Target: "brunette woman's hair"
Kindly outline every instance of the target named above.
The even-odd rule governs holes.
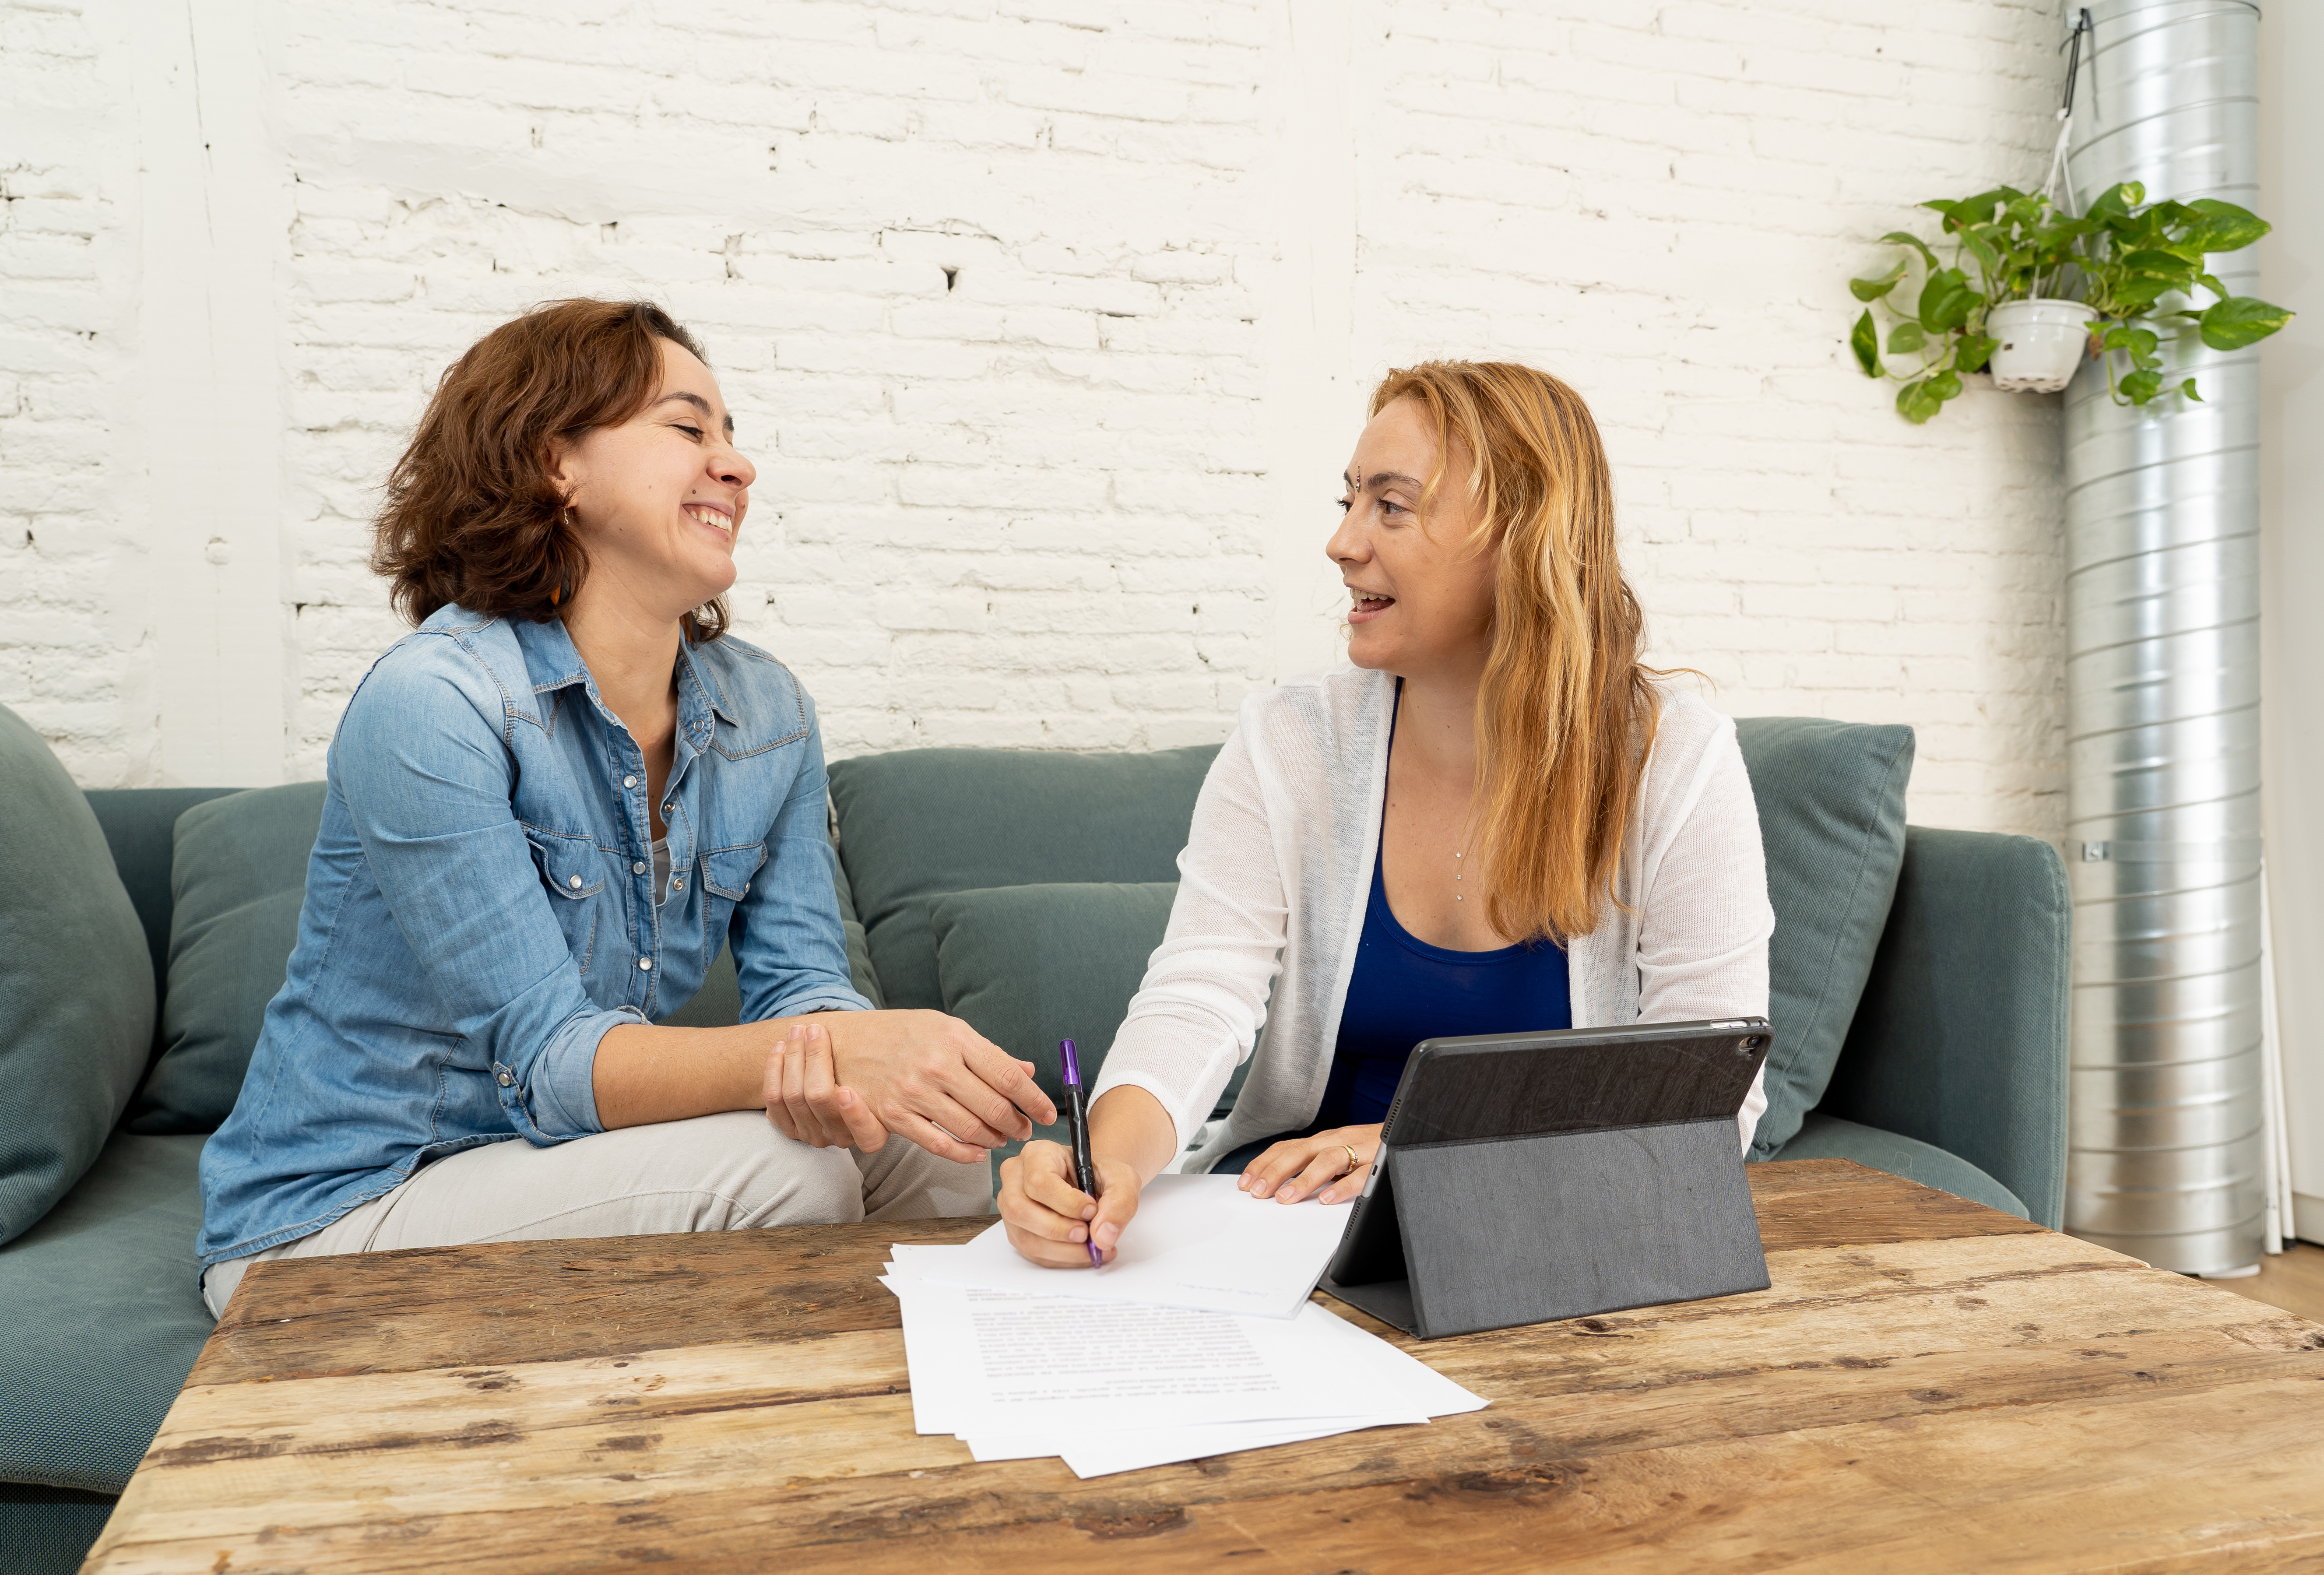
[[[669,340],[707,362],[696,340],[656,304],[576,299],[544,304],[488,333],[447,370],[403,454],[390,474],[370,561],[374,571],[391,577],[393,604],[415,625],[448,603],[485,614],[543,622],[555,618],[586,580],[589,563],[553,474],[552,439],[576,440],[593,428],[626,422],[651,401],[661,379],[659,340]],[[729,618],[722,597],[697,609],[687,619],[690,637],[706,642],[724,633]]]
[[[1478,785],[1474,845],[1487,894],[1487,916],[1498,932],[1525,940],[1564,940],[1593,931],[1613,888],[1659,713],[1652,670],[1639,663],[1644,616],[1618,566],[1612,481],[1598,429],[1582,397],[1556,378],[1516,363],[1437,361],[1391,371],[1372,393],[1371,413],[1409,398],[1432,423],[1439,444],[1439,473],[1427,483],[1430,494],[1461,458],[1467,462],[1467,489],[1480,508],[1470,549],[1497,557],[1490,649],[1477,702]]]

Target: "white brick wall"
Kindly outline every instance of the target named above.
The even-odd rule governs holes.
[[[1702,668],[1725,710],[1905,720],[1921,729],[1913,814],[1922,822],[2055,832],[2061,758],[2054,402],[1974,391],[1927,429],[1904,427],[1846,358],[1847,280],[1920,198],[2037,173],[2050,134],[2054,5],[1941,0],[1877,18],[1840,0],[732,0],[671,10],[632,0],[207,0],[189,42],[157,41],[129,0],[0,0],[0,689],[89,784],[313,776],[351,684],[397,628],[363,559],[377,483],[445,363],[521,306],[564,293],[653,294],[705,338],[762,476],[733,597],[740,631],[782,654],[816,694],[835,754],[928,742],[1136,748],[1222,737],[1243,693],[1330,654],[1329,501],[1370,380],[1420,355],[1500,355],[1545,364],[1583,390],[1607,428],[1658,659]],[[170,339],[189,290],[212,302],[209,340]],[[182,199],[188,180],[239,220],[221,237]],[[237,113],[240,141],[192,147]]]

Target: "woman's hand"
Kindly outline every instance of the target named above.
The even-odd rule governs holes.
[[[793,1021],[767,1059],[762,1091],[767,1117],[785,1136],[817,1147],[857,1147],[873,1152],[884,1143],[887,1132],[855,1090],[835,1082],[831,1040],[819,1021],[809,1019]]]
[[[1122,1231],[1137,1211],[1141,1182],[1138,1170],[1126,1161],[1101,1156],[1093,1159],[1098,1196],[1093,1198],[1076,1186],[1072,1150],[1057,1143],[1038,1139],[1002,1165],[998,1207],[1011,1245],[1030,1262],[1051,1267],[1090,1266],[1086,1243],[1094,1240],[1105,1259],[1113,1257]]]
[[[1008,1055],[958,1018],[928,1009],[823,1013],[810,1019],[826,1033],[832,1088],[824,1099],[806,1095],[827,1133],[844,1128],[863,1152],[876,1152],[891,1132],[941,1157],[963,1163],[982,1160],[985,1150],[1028,1136],[1035,1125],[1054,1123],[1058,1112],[1033,1079],[1034,1066]],[[872,1125],[861,1126],[836,1101],[842,1083],[869,1110]]]
[[[1279,1202],[1294,1203],[1313,1193],[1326,1204],[1355,1199],[1360,1193],[1379,1146],[1380,1124],[1370,1124],[1329,1129],[1306,1138],[1287,1139],[1274,1144],[1248,1165],[1238,1182],[1241,1189],[1262,1199],[1272,1196]]]

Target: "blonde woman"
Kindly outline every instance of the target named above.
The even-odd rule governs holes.
[[[1434,362],[1392,373],[1378,388],[1344,481],[1343,520],[1326,548],[1350,589],[1348,668],[1251,695],[1200,793],[1169,926],[1105,1064],[1091,1114],[1097,1197],[1077,1191],[1067,1150],[1038,1141],[1003,1166],[1000,1210],[1012,1241],[1033,1262],[1085,1266],[1091,1240],[1111,1257],[1148,1181],[1182,1157],[1185,1172],[1240,1171],[1245,1190],[1286,1202],[1355,1197],[1375,1157],[1387,1104],[1412,1045],[1428,1036],[1765,1014],[1772,926],[1754,800],[1730,721],[1639,664],[1643,617],[1618,566],[1611,480],[1596,427],[1581,398],[1556,379],[1517,364]],[[1204,1120],[1243,1056],[1256,1059],[1234,1112],[1214,1128]],[[1738,1116],[1746,1148],[1766,1101],[1756,1082]]]

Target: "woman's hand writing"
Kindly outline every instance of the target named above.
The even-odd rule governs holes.
[[[1352,1200],[1360,1193],[1379,1146],[1380,1124],[1331,1128],[1310,1137],[1286,1139],[1274,1144],[1247,1166],[1238,1182],[1241,1189],[1262,1199],[1271,1197],[1283,1203],[1295,1203],[1314,1193],[1325,1204]]]
[[[1090,1266],[1086,1243],[1093,1240],[1106,1260],[1114,1257],[1121,1233],[1137,1211],[1141,1182],[1138,1170],[1126,1161],[1100,1156],[1093,1159],[1097,1196],[1093,1199],[1075,1185],[1072,1151],[1058,1143],[1038,1139],[1002,1165],[998,1207],[1010,1243],[1028,1260],[1049,1267]]]

